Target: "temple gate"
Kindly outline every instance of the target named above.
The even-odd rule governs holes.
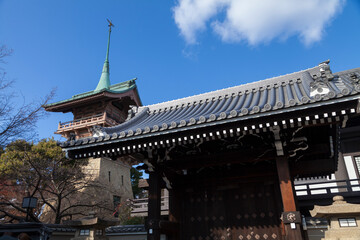
[[[101,128],[96,136],[64,142],[62,146],[71,158],[78,159],[86,157],[107,157],[113,159],[124,157],[143,162],[142,169],[149,173],[149,197],[147,226],[148,240],[159,240],[161,232],[172,240],[243,239],[274,239],[291,240],[304,239],[301,224],[301,217],[294,194],[293,179],[299,177],[326,175],[333,173],[337,167],[339,140],[339,129],[345,127],[348,119],[359,116],[360,76],[360,68],[332,74],[327,61],[313,68],[279,77],[168,102],[131,109],[128,119],[125,123],[111,128]],[[160,216],[161,189],[166,187],[169,191],[169,218],[165,219]]]

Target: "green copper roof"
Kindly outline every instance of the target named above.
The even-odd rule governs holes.
[[[112,85],[110,85],[109,70],[109,53],[110,41],[111,29],[114,25],[108,19],[109,25],[109,31],[107,49],[105,61],[103,67],[102,73],[98,84],[95,90],[75,95],[68,99],[45,105],[44,108],[57,105],[88,97],[100,93],[104,92],[115,93],[123,93],[133,89],[136,88],[135,78],[127,81]]]
[[[98,84],[95,90],[96,91],[103,89],[107,89],[110,87],[110,83],[109,60],[109,53],[110,41],[111,29],[111,25],[109,25],[109,32],[107,48],[106,57],[103,67],[101,76]]]
[[[69,102],[80,99],[84,98],[104,92],[117,93],[123,93],[133,89],[136,87],[136,81],[135,83],[136,78],[130,80],[116,84],[112,85],[107,88],[104,88],[100,90],[95,90],[79,94],[73,96],[69,99],[64,100],[49,104],[48,104],[43,107],[48,107],[53,106],[64,103]]]

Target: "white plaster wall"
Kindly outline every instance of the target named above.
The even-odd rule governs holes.
[[[345,156],[344,159],[345,163],[349,178],[352,179],[357,179],[357,176],[356,171],[352,157],[353,156]],[[352,190],[355,191],[360,191],[360,187],[353,187]],[[354,184],[358,184],[358,181],[352,181],[349,183]]]
[[[356,179],[357,177],[355,169],[352,158],[351,156],[345,156],[344,159],[345,163],[349,178],[352,179]]]

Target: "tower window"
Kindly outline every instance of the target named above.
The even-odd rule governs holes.
[[[354,218],[340,218],[338,219],[340,227],[355,227],[357,226],[356,219]]]
[[[108,179],[110,183],[111,181],[111,171],[108,171]]]
[[[90,234],[90,230],[88,229],[81,229],[79,235],[82,236],[89,236]]]
[[[121,182],[123,186],[124,184],[124,178],[122,174],[121,176]]]

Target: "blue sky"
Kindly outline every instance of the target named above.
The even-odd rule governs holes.
[[[260,4],[261,0],[181,0],[177,1],[141,0],[105,0],[101,1],[77,0],[48,1],[44,0],[0,0],[0,45],[5,44],[14,50],[13,55],[7,59],[7,64],[3,66],[6,70],[9,78],[16,80],[12,90],[17,93],[19,104],[39,99],[47,94],[53,88],[57,88],[56,95],[53,101],[67,99],[73,95],[95,89],[100,76],[105,55],[107,39],[107,25],[106,18],[111,18],[115,26],[112,32],[110,52],[110,78],[112,84],[138,77],[137,83],[142,101],[146,105],[170,100],[233,86],[293,72],[312,67],[327,59],[331,59],[331,68],[334,72],[359,67],[360,17],[360,0],[291,0],[289,4],[285,4],[284,0],[264,0],[265,4]],[[39,138],[54,136],[58,122],[72,120],[72,114],[52,113],[38,123]]]

